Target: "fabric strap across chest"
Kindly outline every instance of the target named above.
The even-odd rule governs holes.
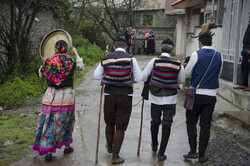
[[[154,65],[152,72],[152,77],[150,83],[153,87],[154,86],[161,88],[168,88],[175,89],[179,88],[179,86],[177,82],[178,74],[180,70],[181,66],[181,63],[176,60],[172,58],[163,58],[159,59],[156,59]]]
[[[131,86],[133,83],[131,75],[132,71],[132,58],[103,58],[101,62],[101,64],[104,68],[105,75],[104,76],[101,82],[103,84],[109,85],[124,86]]]

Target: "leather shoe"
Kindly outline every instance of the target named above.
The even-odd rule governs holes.
[[[208,159],[208,157],[204,157],[206,156],[202,157],[198,157],[200,158],[198,159],[200,163],[203,163],[207,161]]]
[[[52,153],[47,153],[45,158],[47,161],[51,161],[52,159]]]
[[[233,87],[233,89],[246,89],[247,87],[242,85],[238,85],[240,86]]]
[[[197,153],[193,153],[189,152],[189,153],[183,155],[184,158],[187,159],[196,159],[197,157]]]
[[[64,150],[64,154],[70,153],[74,151],[74,148],[72,147],[68,147],[70,148],[65,148]]]
[[[157,157],[159,161],[162,161],[167,159],[167,156],[163,154],[158,153],[158,156]]]
[[[125,159],[117,155],[118,156],[113,156],[112,159],[112,164],[117,164],[122,163],[126,160]]]

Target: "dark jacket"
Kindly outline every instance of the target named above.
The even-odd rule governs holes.
[[[250,49],[250,24],[249,24],[245,33],[243,40],[243,48],[245,48]]]

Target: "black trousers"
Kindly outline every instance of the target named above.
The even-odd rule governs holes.
[[[118,95],[105,95],[104,104],[104,120],[107,126],[115,126],[116,128],[116,130],[125,131],[127,128],[129,121],[132,109],[132,96]]]
[[[250,65],[248,61],[250,58],[250,53],[249,55],[246,48],[244,48],[241,53],[242,56],[241,69],[242,74],[241,79],[242,83],[240,83],[244,86],[248,87],[248,80],[250,69]]]
[[[158,126],[162,123],[162,126],[167,126],[171,127],[171,126],[173,122],[173,117],[175,116],[176,112],[176,104],[159,105],[158,105],[151,103],[151,125]],[[163,117],[161,121],[161,118],[163,112]]]
[[[195,98],[194,109],[192,110],[186,110],[186,123],[189,124],[196,124],[199,118],[200,118],[200,124],[199,124],[201,128],[206,128],[210,129],[211,127],[212,116],[213,114],[216,101],[216,97],[215,96],[211,96],[203,95],[196,94]]]

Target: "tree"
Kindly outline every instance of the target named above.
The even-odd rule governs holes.
[[[0,14],[0,69],[0,75],[12,75],[16,71],[20,71],[24,65],[27,61],[31,55],[30,46],[30,41],[32,29],[34,24],[36,15],[40,11],[45,11],[53,13],[63,20],[68,20],[64,18],[69,18],[68,9],[70,9],[70,2],[63,0],[7,0],[2,0],[0,3],[1,7]]]
[[[132,26],[134,22],[134,17],[135,17],[134,13],[135,9],[139,6],[140,0],[100,0],[102,1],[96,0],[79,0],[78,3],[80,2],[81,4],[82,11],[79,15],[82,19],[84,15],[84,17],[94,21],[96,23],[101,27],[102,31],[106,33],[112,40],[115,40],[120,27]]]

